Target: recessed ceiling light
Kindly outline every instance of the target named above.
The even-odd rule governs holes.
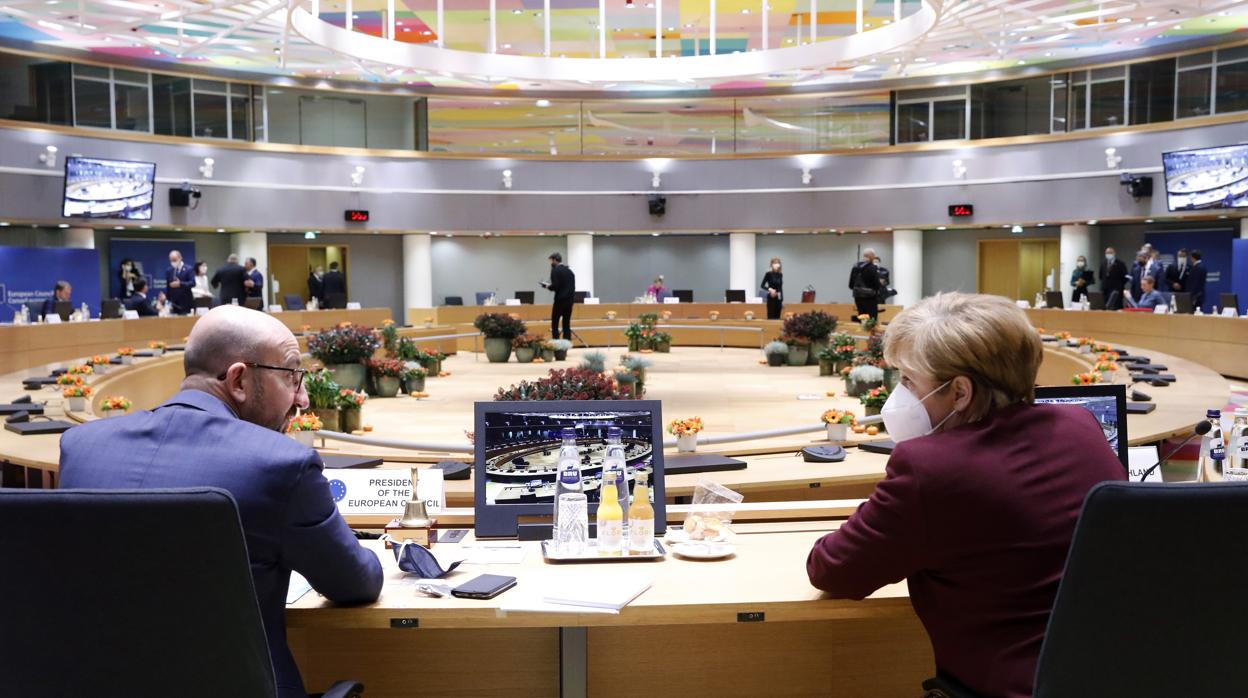
[[[750,14],[750,9],[748,8],[744,8],[741,10],[741,14],[746,15]]]
[[[219,233],[224,233],[225,231],[226,230],[222,228],[219,228],[215,230]]]
[[[124,227],[119,225],[112,228],[115,230],[123,230],[124,228]]]
[[[661,234],[657,232],[654,232],[650,234],[654,237],[657,237]]]
[[[786,230],[780,229],[775,230],[776,234],[784,234]]]
[[[146,224],[139,226],[143,229],[150,229],[151,227],[150,225]]]
[[[1047,223],[1042,222],[1040,223],[1036,223],[1037,227],[1046,227],[1047,225]]]
[[[551,106],[551,101],[547,99],[540,99],[535,102],[537,107],[542,108],[547,108]]]
[[[1154,219],[1150,218],[1144,220],[1145,223],[1153,223],[1155,222]]]
[[[945,226],[938,226],[937,229],[938,231],[942,231],[947,230],[947,227]]]
[[[63,223],[59,224],[58,223],[58,228],[62,228],[62,229],[70,227],[69,224]]]
[[[1132,21],[1133,20],[1129,17],[1121,17],[1116,20],[1117,23],[1128,23]]]
[[[1090,225],[1095,225],[1099,222],[1098,221],[1097,219],[1091,219],[1086,222]]]
[[[6,227],[10,226],[10,222],[6,221],[0,221],[0,227]]]

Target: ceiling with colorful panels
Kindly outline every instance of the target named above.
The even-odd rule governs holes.
[[[83,50],[103,59],[116,56],[268,74],[407,85],[423,88],[602,91],[610,93],[842,86],[893,79],[972,74],[981,71],[1106,55],[1142,48],[1163,48],[1206,36],[1223,36],[1229,41],[1248,30],[1248,0],[1110,0],[1095,3],[1061,0],[452,0],[0,0],[0,37],[40,46]],[[504,59],[491,65],[506,66],[511,58],[529,57],[530,71],[475,73],[454,66],[485,64],[457,62],[456,55]],[[757,61],[728,63],[714,74],[685,77],[674,66],[721,59],[737,54],[756,54]],[[314,38],[295,21],[301,13],[326,33],[345,38],[352,48]],[[627,65],[626,76],[591,69],[602,51],[612,67]],[[793,67],[800,51],[833,58]],[[897,31],[921,19],[931,20],[905,36]],[[578,73],[561,67],[578,63],[591,68]],[[714,18],[715,56],[709,53]],[[420,56],[414,64],[400,56]],[[549,22],[549,59],[545,56]]]

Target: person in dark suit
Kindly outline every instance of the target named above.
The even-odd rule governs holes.
[[[1185,289],[1191,296],[1193,310],[1203,308],[1205,299],[1207,278],[1207,270],[1202,261],[1202,251],[1197,249],[1190,252],[1190,257],[1192,261],[1190,272],[1185,284]]]
[[[71,302],[72,292],[72,285],[67,281],[63,280],[59,280],[55,283],[52,297],[44,300],[40,312],[40,317],[45,318],[50,315],[56,314],[56,304],[59,302]]]
[[[557,252],[551,254],[548,258],[551,264],[550,282],[540,282],[543,287],[553,292],[551,338],[556,339],[560,338],[559,327],[561,321],[563,329],[562,339],[572,340],[572,333],[570,325],[575,297],[575,276],[571,269],[562,263],[562,255]]]
[[[224,305],[235,303],[242,305],[247,295],[245,283],[247,279],[247,272],[238,262],[238,255],[232,254],[227,257],[226,264],[217,270],[211,280],[211,284],[214,289],[220,288],[219,301]]]
[[[1106,295],[1106,310],[1119,310],[1123,307],[1124,293],[1127,286],[1127,279],[1128,271],[1124,262],[1116,257],[1115,248],[1107,247],[1105,253],[1105,260],[1100,268],[1098,276],[1102,292]]]
[[[851,270],[849,285],[856,305],[857,315],[867,315],[874,319],[878,318],[878,308],[880,297],[881,286],[877,268],[875,264],[876,255],[874,249],[868,248],[863,251],[863,258]]]
[[[1165,280],[1169,291],[1174,292],[1186,292],[1186,286],[1191,267],[1189,263],[1187,250],[1183,248],[1176,253],[1176,264],[1167,267]]]
[[[191,313],[193,302],[193,288],[195,284],[195,270],[184,264],[180,251],[174,250],[169,253],[170,267],[164,272],[168,290],[166,294],[175,314],[183,315]]]
[[[1148,251],[1141,250],[1132,264],[1130,272],[1130,285],[1132,298],[1140,298],[1142,294],[1141,286],[1141,282],[1146,273],[1148,267],[1149,255]]]
[[[257,269],[257,264],[256,259],[252,257],[248,257],[245,261],[244,266],[247,276],[244,285],[247,290],[247,297],[252,298],[258,298],[263,296],[263,289],[264,277]]]
[[[1034,387],[1043,352],[1039,336],[1013,301],[990,295],[950,293],[928,297],[897,315],[884,337],[885,361],[901,370],[901,380],[883,408],[886,427],[896,446],[889,459],[884,477],[868,500],[839,529],[816,542],[805,565],[812,584],[835,598],[861,599],[884,586],[907,579],[911,603],[930,636],[938,676],[977,695],[1016,698],[1031,696],[1041,643],[1085,494],[1098,482],[1125,479],[1125,471],[1091,413],[1074,405],[1034,405]]]
[[[285,601],[291,570],[302,573],[319,593],[340,604],[375,602],[383,585],[383,571],[376,554],[360,545],[338,513],[317,452],[279,433],[297,408],[307,408],[298,342],[288,329],[273,317],[241,307],[219,306],[200,319],[191,330],[184,357],[185,377],[179,393],[152,411],[143,410],[118,419],[100,420],[66,431],[60,442],[60,483],[66,488],[165,488],[211,486],[227,490],[237,502],[247,546],[255,588],[281,698],[306,698],[307,694],[286,642]]]
[[[1160,292],[1165,289],[1166,267],[1160,258],[1160,251],[1154,248],[1150,248],[1148,263],[1144,274],[1154,280],[1154,288]]]
[[[148,298],[147,293],[148,288],[146,279],[139,278],[134,284],[134,293],[122,303],[126,310],[136,311],[140,317],[154,317],[159,315],[158,307],[164,303],[166,297],[163,293],[154,301]]]
[[[1088,286],[1094,282],[1095,278],[1093,274],[1087,267],[1086,258],[1081,255],[1077,258],[1074,271],[1072,272],[1070,284],[1073,288],[1071,298],[1072,302],[1078,303],[1087,297],[1088,290]]]
[[[330,263],[328,272],[324,275],[323,282],[323,288],[324,298],[327,308],[330,301],[337,302],[341,300],[346,299],[348,295],[345,277],[339,269],[339,263],[335,261]]]
[[[323,267],[318,266],[310,273],[307,284],[309,299],[316,299],[318,305],[324,305],[324,285],[323,281],[324,271]]]
[[[770,261],[768,269],[761,280],[760,287],[765,296],[768,319],[780,319],[783,305],[783,282],[782,263],[779,257],[773,257]]]

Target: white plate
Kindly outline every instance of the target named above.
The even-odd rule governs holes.
[[[725,558],[735,554],[735,545],[728,543],[685,542],[674,545],[671,549],[676,555],[687,558],[705,560],[711,560]]]

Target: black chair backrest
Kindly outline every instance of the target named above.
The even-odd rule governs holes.
[[[1219,293],[1219,308],[1230,308],[1234,309],[1238,312],[1239,307],[1238,300],[1238,295],[1235,293]]]
[[[34,302],[32,301],[25,304],[28,309],[30,317],[33,320],[42,317],[43,302]]]
[[[590,296],[588,291],[574,291],[574,303],[584,303],[585,299]]]
[[[294,294],[287,294],[283,296],[286,310],[304,310],[306,306],[301,295]]]
[[[535,298],[535,291],[515,291],[514,297],[522,303],[520,304],[534,304]]]
[[[484,305],[489,298],[495,294],[491,291],[476,291],[475,294],[475,301],[476,305]]]
[[[207,308],[211,308],[213,304],[213,298],[209,297],[198,297],[193,300],[193,305],[197,308],[202,307]]]
[[[101,319],[114,319],[123,317],[123,309],[122,302],[117,299],[103,299],[101,302],[101,308],[100,315]]]
[[[672,296],[679,299],[680,303],[693,303],[693,290],[672,290]]]
[[[243,306],[255,310],[263,310],[263,299],[259,297],[249,297],[244,300]]]
[[[275,680],[255,593],[237,506],[228,492],[213,487],[171,490],[0,490],[0,599],[0,674],[4,695],[61,696],[114,695],[276,696]]]
[[[1062,292],[1058,291],[1047,291],[1045,294],[1045,303],[1048,308],[1064,308],[1064,300]]]
[[[1103,292],[1099,292],[1089,291],[1087,294],[1089,305],[1089,309],[1094,310],[1106,310],[1106,300]]]
[[[348,301],[346,294],[340,293],[332,293],[326,295],[324,306],[325,308],[336,309],[345,309]]]
[[[55,311],[60,317],[63,322],[68,322],[74,309],[73,303],[65,301],[60,301],[55,304]]]
[[[745,290],[735,289],[729,289],[725,291],[725,302],[732,303],[745,303]]]
[[[451,306],[463,306],[463,298],[460,296],[446,296],[444,300],[444,305]]]
[[[1181,313],[1193,313],[1194,311],[1191,294],[1187,292],[1174,292],[1172,295],[1175,305],[1176,312]]]
[[[1096,485],[1085,500],[1050,619],[1037,670],[1034,698],[1075,698],[1099,696],[1242,696],[1248,683],[1248,663],[1243,661],[1243,620],[1248,617],[1248,595],[1243,594],[1243,583],[1248,577],[1248,544],[1236,534],[1248,509],[1248,483],[1113,483]]]

